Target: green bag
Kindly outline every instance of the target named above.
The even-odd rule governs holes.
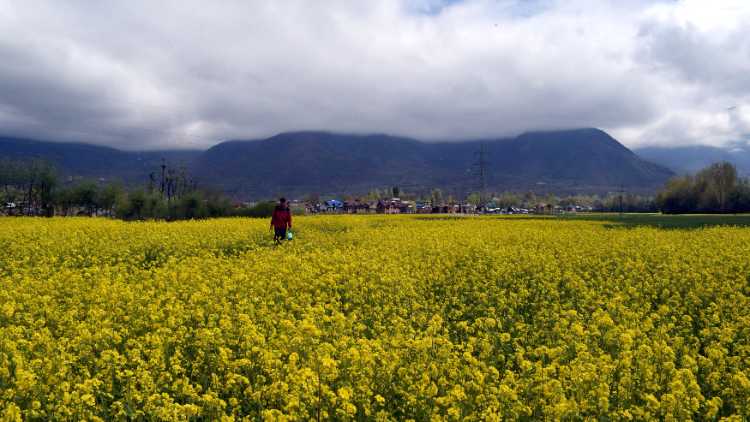
[[[287,240],[292,240],[293,238],[293,234],[291,230],[289,230],[288,232],[287,230],[287,234],[286,236]]]

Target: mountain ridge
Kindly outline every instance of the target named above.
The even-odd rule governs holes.
[[[495,190],[529,190],[553,192],[606,192],[620,189],[624,185],[634,191],[653,192],[674,174],[667,169],[645,161],[603,131],[591,128],[560,131],[544,131],[530,132],[511,138],[493,138],[454,142],[424,142],[410,138],[387,135],[349,135],[318,131],[305,131],[284,133],[265,139],[227,141],[211,147],[194,162],[192,167],[201,178],[218,181],[223,190],[240,196],[244,193],[270,196],[287,192],[315,192],[322,194],[362,192],[372,188],[395,185],[418,190],[439,187],[460,195],[479,188],[472,173],[475,152],[483,143],[490,155],[491,169],[487,182],[488,188]],[[326,179],[322,190],[317,179]]]
[[[187,150],[127,151],[109,147],[80,142],[59,142],[13,137],[0,137],[0,159],[4,158],[20,160],[37,159],[43,159],[52,162],[60,173],[64,176],[123,181],[128,184],[145,183],[150,172],[157,170],[163,158],[175,165],[186,165],[203,151]]]
[[[633,151],[648,160],[668,168],[679,174],[695,173],[713,163],[721,161],[727,161],[735,165],[742,176],[750,176],[750,152],[744,147],[734,147],[724,148],[706,145],[693,145],[691,146],[669,147],[660,147],[654,146],[637,148]]]
[[[532,131],[517,136],[456,141],[426,142],[407,137],[382,134],[357,135],[323,131],[305,131],[285,132],[267,138],[246,140],[238,139],[223,141],[203,151],[124,151],[113,148],[79,143],[58,143],[0,137],[0,158],[30,158],[36,156],[53,162],[63,175],[69,176],[123,180],[127,183],[145,185],[150,172],[157,171],[163,157],[171,165],[185,165],[201,185],[217,188],[238,199],[265,198],[281,194],[296,196],[312,193],[324,195],[362,194],[372,189],[399,185],[403,190],[424,192],[436,187],[459,196],[479,189],[475,169],[476,153],[483,144],[489,156],[486,185],[489,190],[528,190],[553,193],[602,193],[626,187],[629,191],[649,193],[656,190],[673,174],[670,170],[644,160],[605,132],[593,127],[560,131]]]

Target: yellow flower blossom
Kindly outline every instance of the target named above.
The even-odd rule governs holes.
[[[86,218],[0,218],[0,420],[371,420],[750,420],[750,289],[750,230],[736,227],[663,230],[644,227],[623,229],[592,221],[562,221],[551,218],[392,216],[313,216],[296,219],[295,241],[276,246],[268,236],[266,220],[237,219],[173,222],[127,222]]]

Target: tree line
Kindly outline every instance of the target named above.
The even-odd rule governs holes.
[[[14,210],[13,212],[20,213],[24,215],[45,215],[50,216],[54,214],[54,207],[57,200],[58,179],[55,170],[49,163],[40,160],[18,161],[0,159],[0,186],[2,186],[2,204],[5,208]]]
[[[106,216],[129,220],[158,219],[171,220],[192,219],[231,216],[268,217],[273,210],[274,202],[261,202],[251,207],[236,207],[224,194],[199,188],[184,168],[178,169],[162,163],[159,171],[151,173],[145,186],[128,189],[122,184],[88,180],[70,180],[63,182],[51,164],[41,160],[16,160],[0,159],[0,205],[5,214],[39,216],[69,215]],[[714,163],[694,175],[679,176],[671,179],[655,197],[637,195],[625,192],[614,192],[604,196],[594,195],[572,195],[568,196],[538,195],[533,192],[504,192],[491,194],[484,203],[480,194],[475,192],[460,200],[437,189],[421,194],[406,194],[397,187],[372,191],[361,198],[367,201],[397,196],[438,205],[464,203],[504,208],[514,207],[533,208],[540,204],[566,208],[579,206],[591,211],[614,212],[712,213],[739,213],[750,212],[750,180],[738,176],[737,170],[730,162]],[[309,195],[309,200],[319,200],[319,195]]]
[[[671,179],[656,197],[657,206],[664,213],[672,214],[683,213],[741,213],[750,212],[750,181],[746,178],[740,178],[735,166],[728,162],[719,162],[705,168],[694,175],[686,175]]]
[[[198,188],[185,169],[175,169],[163,163],[159,172],[150,173],[147,185],[128,189],[120,183],[107,183],[91,180],[74,180],[62,181],[55,169],[50,163],[40,160],[16,160],[0,159],[0,210],[9,215],[42,216],[104,216],[130,220],[158,219],[171,220],[196,219],[229,216],[267,217],[273,210],[273,204],[264,202],[251,207],[234,207],[229,199],[221,193]]]

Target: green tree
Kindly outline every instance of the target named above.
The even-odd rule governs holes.
[[[99,187],[92,181],[83,181],[72,189],[72,201],[75,205],[84,209],[89,216],[94,216],[98,209]]]
[[[443,191],[437,188],[432,190],[430,197],[431,205],[434,207],[443,205]]]
[[[97,196],[96,201],[98,208],[106,211],[108,216],[112,216],[114,213],[114,209],[120,197],[125,194],[122,186],[118,184],[113,183],[107,185],[100,190]]]
[[[750,212],[750,182],[747,180],[740,180],[733,191],[730,195],[731,212],[736,213],[743,213]]]
[[[721,162],[713,164],[699,173],[697,178],[705,183],[705,194],[713,199],[717,205],[720,212],[726,212],[728,208],[730,195],[735,188],[738,180],[736,168],[730,162]]]
[[[524,194],[522,199],[524,208],[534,208],[537,204],[538,206],[538,200],[536,194],[533,192],[529,191]]]
[[[191,192],[180,197],[174,204],[173,208],[170,209],[169,220],[200,219],[208,216],[208,210],[206,205],[206,201],[200,192]]]
[[[656,203],[661,212],[668,213],[718,212],[722,213],[734,212],[742,207],[741,203],[744,199],[744,182],[738,178],[736,168],[728,162],[720,162],[703,169],[694,176],[684,176],[671,179],[657,195]]]
[[[158,193],[153,192],[149,194],[144,191],[139,189],[128,193],[128,194],[121,197],[118,201],[115,208],[117,217],[126,220],[139,220],[147,218],[148,209],[148,196],[158,195]]]
[[[57,176],[54,168],[49,163],[43,163],[37,167],[38,174],[37,179],[38,181],[37,188],[39,204],[43,215],[50,217],[54,216],[55,210],[55,192],[58,182]]]
[[[20,165],[17,161],[6,159],[0,159],[0,184],[3,189],[2,193],[3,195],[2,199],[3,205],[7,202],[16,202],[22,178],[22,173]]]
[[[472,193],[468,195],[466,201],[467,203],[475,206],[479,206],[481,203],[482,198],[480,193],[478,192],[472,192]]]
[[[260,202],[251,207],[242,208],[236,211],[236,215],[245,217],[266,218],[271,216],[276,205],[275,201],[267,201],[265,202]]]
[[[674,177],[668,181],[664,189],[657,195],[656,199],[657,205],[662,212],[671,214],[693,212],[697,209],[699,200],[698,193],[695,188],[694,178],[691,176]]]
[[[73,194],[73,187],[63,187],[56,190],[55,195],[54,201],[56,205],[60,210],[63,216],[68,216],[71,211],[76,205],[74,201]]]
[[[512,192],[502,192],[499,196],[495,198],[495,203],[498,207],[505,208],[517,206],[521,205],[521,200],[518,195]]]

